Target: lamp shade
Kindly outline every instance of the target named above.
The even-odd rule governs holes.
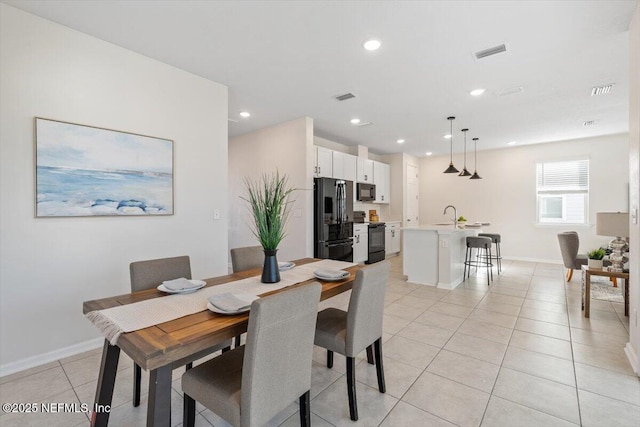
[[[629,237],[629,213],[598,212],[596,222],[596,234],[601,236],[624,237]]]

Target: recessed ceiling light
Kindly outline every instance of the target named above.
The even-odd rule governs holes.
[[[428,156],[430,156],[434,153],[430,152],[426,152],[427,157]]]
[[[443,136],[445,137],[443,138],[447,139],[451,139],[452,135],[448,134]]]
[[[401,144],[405,142],[405,140],[403,139],[398,139],[397,142],[399,144]]]
[[[470,95],[474,96],[478,96],[482,95],[485,91],[485,89],[479,88],[481,89],[477,89],[470,91]]]
[[[516,141],[511,141],[506,144],[508,145],[515,145],[516,143]]]
[[[380,48],[381,47],[381,43],[379,40],[375,39],[371,39],[364,42],[363,45],[364,48],[369,51],[374,51]]]
[[[356,118],[354,118],[350,120],[351,124],[352,124],[356,125],[360,123],[360,119]]]
[[[248,112],[244,111],[242,113],[241,111],[239,115],[244,118],[247,118],[251,116],[252,115]]]

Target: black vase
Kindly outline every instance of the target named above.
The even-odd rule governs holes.
[[[263,283],[276,283],[280,281],[280,277],[279,268],[276,256],[277,250],[264,250],[265,257],[262,274],[261,281]]]

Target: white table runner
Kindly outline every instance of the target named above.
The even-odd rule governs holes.
[[[102,310],[97,310],[90,312],[85,315],[101,332],[113,346],[121,334],[145,328],[207,310],[207,301],[210,296],[227,292],[238,294],[250,294],[259,295],[280,289],[314,278],[313,271],[320,269],[326,269],[341,270],[357,264],[353,263],[331,260],[323,260],[299,266],[289,270],[280,272],[281,281],[274,284],[267,284],[261,283],[261,276],[256,276],[219,285],[207,287],[190,294],[175,294]]]

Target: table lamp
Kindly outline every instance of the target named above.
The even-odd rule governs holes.
[[[610,241],[609,246],[612,251],[609,257],[611,264],[609,271],[616,272],[622,272],[624,263],[628,260],[623,254],[627,247],[627,243],[624,238],[629,237],[629,213],[598,212],[596,223],[596,234],[602,236],[616,236],[616,238]]]

